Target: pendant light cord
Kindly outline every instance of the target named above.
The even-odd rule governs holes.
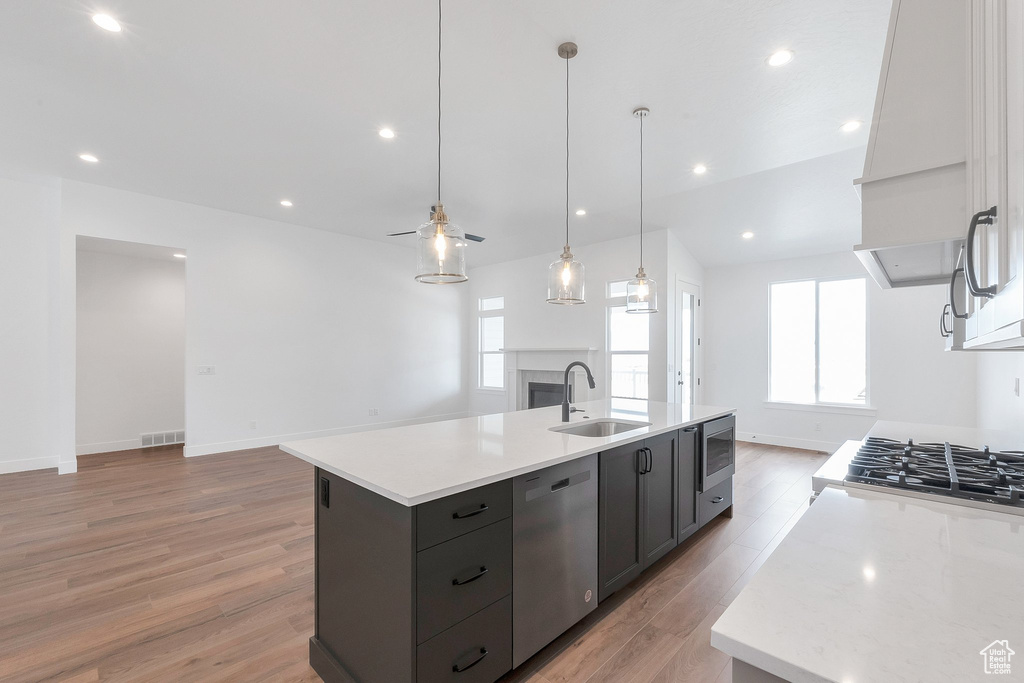
[[[567,249],[569,245],[569,196],[570,140],[569,92],[569,64],[570,58],[565,58],[566,68],[566,160],[565,203],[566,244]]]
[[[442,116],[442,37],[442,0],[438,0],[438,74],[437,81],[438,97],[437,120],[438,145],[437,158],[437,203],[441,204],[441,150],[442,130],[441,126]]]
[[[643,269],[643,180],[643,154],[644,150],[643,141],[643,126],[644,116],[640,116],[640,203],[640,268]]]

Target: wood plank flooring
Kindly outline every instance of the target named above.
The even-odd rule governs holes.
[[[0,475],[0,681],[319,681],[307,662],[307,641],[313,630],[313,516],[310,466],[271,447],[185,460],[179,447],[82,456],[77,474],[59,476],[52,470]],[[622,681],[730,681],[729,658],[709,646],[710,627],[804,511],[810,490],[810,474],[823,462],[824,455],[760,445],[739,444],[733,519],[718,519],[502,681],[540,683]]]

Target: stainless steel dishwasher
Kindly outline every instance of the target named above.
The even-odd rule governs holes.
[[[598,455],[594,454],[514,478],[513,487],[513,666],[518,666],[582,618],[597,606],[598,566]]]

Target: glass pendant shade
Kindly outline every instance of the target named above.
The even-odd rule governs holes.
[[[637,273],[636,277],[627,283],[626,308],[626,313],[657,313],[657,286],[654,280],[646,276],[645,271],[641,267]]]
[[[442,205],[438,204],[435,209],[430,221],[417,228],[417,272],[415,279],[421,283],[436,284],[449,284],[467,281],[465,262],[465,236],[461,228],[449,222]]]
[[[585,303],[584,278],[584,267],[582,263],[574,259],[567,244],[560,258],[549,266],[547,302],[553,304],[572,305]]]

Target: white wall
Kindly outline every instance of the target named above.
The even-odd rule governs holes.
[[[412,249],[87,184],[63,181],[63,221],[75,234],[183,248],[188,252],[186,335],[186,456],[278,443],[282,440],[335,433],[356,427],[466,414],[463,369],[467,288],[423,286],[412,279],[415,258]],[[214,376],[197,376],[198,365],[215,365]],[[368,416],[369,408],[378,408],[378,416]]]
[[[1020,387],[1022,395],[1015,394],[1015,379],[1024,384],[1024,351],[1010,351],[1006,352],[978,353],[978,384],[977,388],[978,422],[979,427],[999,430],[1020,429],[1024,426],[1024,386]]]
[[[882,290],[868,279],[869,377],[871,411],[842,413],[813,410],[789,410],[765,406],[768,388],[768,287],[771,282],[806,278],[866,275],[853,252],[831,255],[707,269],[705,276],[704,304],[705,402],[736,407],[740,438],[828,451],[847,439],[861,439],[876,419],[967,426],[976,425],[976,362],[974,353],[945,353],[938,331],[938,319],[947,293],[942,286]]]
[[[60,370],[51,341],[58,316],[51,302],[57,288],[59,261],[56,246],[59,240],[60,189],[58,184],[4,175],[0,180],[0,352],[0,473],[57,466],[59,441],[58,415],[56,397],[60,383]]]
[[[77,263],[77,329],[76,438],[78,455],[142,447],[140,434],[185,429],[185,262],[166,255],[156,258],[84,250],[79,248]]]
[[[573,252],[585,267],[587,304],[573,306],[557,306],[546,303],[547,267],[559,257],[560,247],[538,256],[476,268],[470,271],[469,349],[473,358],[469,363],[470,409],[479,414],[504,412],[507,406],[505,392],[478,389],[476,354],[478,350],[476,304],[480,297],[501,296],[505,298],[505,346],[513,348],[598,348],[599,367],[592,367],[598,387],[592,394],[600,398],[607,393],[606,314],[607,282],[631,279],[637,271],[638,245],[637,236],[632,236],[574,248]],[[651,399],[665,400],[669,393],[669,347],[673,317],[669,312],[674,303],[675,277],[699,284],[703,276],[701,268],[677,238],[662,230],[645,235],[645,270],[658,284],[660,313],[650,316],[650,369],[649,390]]]

